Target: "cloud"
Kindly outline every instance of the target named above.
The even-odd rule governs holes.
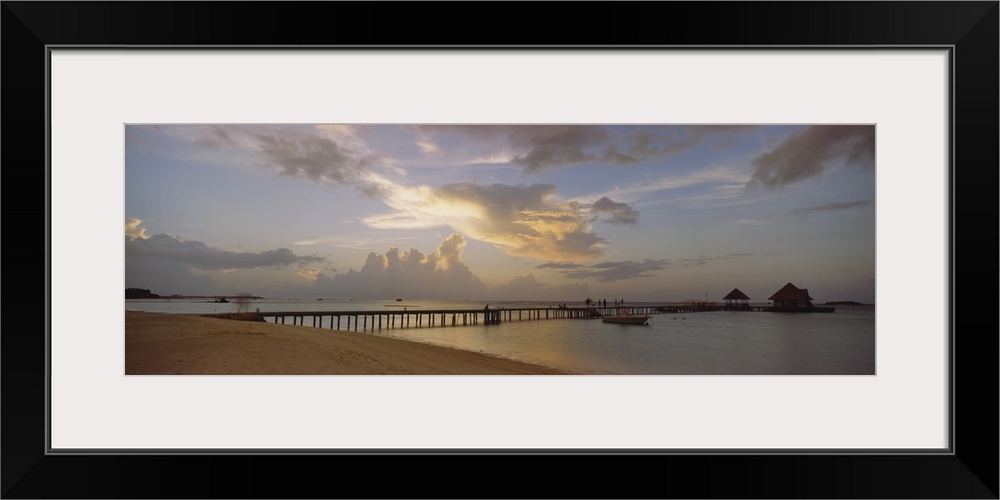
[[[125,233],[130,239],[134,239],[138,238],[142,239],[146,239],[150,236],[148,236],[145,228],[140,228],[141,220],[134,218],[127,218],[125,225]]]
[[[474,296],[483,296],[487,286],[475,276],[461,258],[465,243],[463,235],[456,233],[444,239],[439,246],[436,253],[424,254],[416,249],[401,251],[396,247],[390,247],[386,253],[370,252],[359,271],[352,270],[330,277],[321,274],[317,276],[316,293],[357,298],[392,298],[401,297],[429,299],[453,299]]]
[[[280,175],[314,181],[335,187],[350,186],[370,195],[377,195],[378,183],[372,179],[375,167],[392,167],[392,160],[372,152],[356,127],[347,125],[318,125],[310,127],[218,125],[159,125],[150,127],[179,140],[208,147],[197,154],[201,159],[219,161],[231,164],[253,164],[270,166]]]
[[[594,259],[603,255],[601,247],[606,240],[592,233],[589,216],[580,204],[559,202],[555,198],[555,187],[547,184],[525,185],[508,185],[502,184],[482,185],[459,183],[435,188],[424,186],[413,187],[397,186],[387,187],[385,202],[395,210],[390,213],[364,218],[363,223],[376,228],[422,228],[449,226],[469,237],[496,245],[512,255],[527,256],[553,260],[577,261]]]
[[[611,214],[611,218],[606,221],[617,224],[636,224],[640,212],[634,210],[628,203],[615,202],[607,197],[602,197],[591,205],[591,211],[594,213],[607,213]]]
[[[575,279],[595,279],[601,282],[610,282],[633,278],[651,277],[653,271],[662,270],[670,264],[668,260],[660,259],[646,259],[642,261],[635,261],[603,262],[591,265],[585,265],[562,262],[552,262],[536,266],[537,269],[555,269],[568,278]]]
[[[646,204],[678,201],[699,202],[706,200],[717,201],[745,196],[746,175],[745,169],[726,164],[713,164],[682,175],[669,173],[659,178],[627,186],[616,186],[606,191],[573,198],[573,202],[586,203],[596,197],[651,198],[649,193],[681,189],[693,186],[712,186],[711,192],[705,195],[694,196],[686,195],[657,196],[658,200],[653,202],[647,201]]]
[[[757,157],[752,162],[755,167],[751,180],[747,183],[747,187],[761,185],[770,190],[779,189],[799,181],[820,175],[833,160],[843,160],[847,165],[874,166],[876,140],[875,125],[824,125],[810,127],[795,133],[772,150]]]
[[[588,294],[589,286],[585,284],[577,284],[553,286],[540,282],[533,274],[515,277],[505,283],[490,285],[483,283],[462,260],[465,243],[465,237],[459,233],[453,233],[441,241],[435,252],[425,254],[414,248],[405,251],[393,246],[383,253],[373,251],[368,254],[358,271],[354,269],[330,276],[321,272],[316,273],[313,283],[300,289],[296,293],[306,295],[369,299],[411,298],[449,300],[471,299],[476,300],[563,300]]]
[[[188,241],[166,234],[147,235],[145,229],[139,227],[140,219],[128,219],[125,225],[125,254],[127,258],[137,258],[148,257],[187,264],[200,269],[213,270],[220,270],[283,266],[324,262],[325,258],[317,256],[299,256],[286,248],[256,252],[236,252],[217,249],[199,241]]]
[[[303,246],[308,246],[322,243],[326,243],[331,241],[335,241],[335,238],[331,237],[324,237],[322,238],[316,238],[301,240],[293,242],[294,245]]]
[[[146,260],[126,257],[124,264],[124,275],[125,287],[144,288],[161,295],[179,294],[188,295],[212,295],[231,291],[221,286],[216,280],[209,276],[191,273],[192,267],[181,262],[159,261],[152,265]]]
[[[586,266],[582,264],[571,262],[548,262],[548,263],[537,265],[535,269],[547,269],[568,270],[572,270],[585,268]]]
[[[432,142],[428,141],[419,141],[415,143],[421,151],[425,153],[435,153],[440,151],[440,147]]]
[[[716,260],[703,255],[696,258],[677,259],[677,261],[682,267],[686,267],[694,265],[703,265],[707,264],[711,260]]]
[[[295,270],[296,274],[304,279],[315,281],[317,277],[321,271],[321,269],[314,267],[300,267]]]
[[[140,130],[145,128],[162,133],[179,140],[213,148],[231,148],[246,145],[243,141],[246,135],[239,127],[226,125],[130,125],[126,127],[127,131]]]
[[[806,213],[815,212],[834,211],[857,207],[863,206],[871,204],[873,200],[862,200],[864,201],[842,202],[799,209],[792,211],[792,213]]]
[[[473,139],[479,145],[479,155],[523,166],[526,173],[533,173],[543,169],[592,162],[620,165],[632,164],[653,158],[674,155],[691,149],[705,142],[717,132],[737,132],[749,128],[744,126],[658,126],[552,125],[420,125],[411,127],[420,133],[424,142],[433,137],[459,134]]]
[[[286,129],[280,129],[266,133],[251,133],[257,142],[258,151],[264,161],[276,168],[281,175],[311,180],[333,186],[352,186],[370,194],[375,194],[379,188],[371,179],[372,169],[379,163],[380,157],[347,145],[350,141],[343,139],[339,142],[334,139]]]
[[[585,264],[574,262],[549,262],[535,266],[536,269],[550,269],[570,279],[594,279],[600,282],[611,282],[635,278],[644,278],[654,276],[656,271],[664,270],[669,266],[677,265],[684,267],[705,265],[714,260],[725,260],[738,259],[753,256],[755,253],[731,253],[721,257],[710,257],[703,255],[693,258],[676,259],[672,260],[664,259],[645,259],[641,261],[607,261],[594,264]]]
[[[634,156],[620,152],[616,146],[609,146],[604,152],[601,158],[604,161],[609,163],[620,164],[637,163],[641,160]]]
[[[661,126],[646,128],[639,128],[630,138],[628,154],[645,158],[660,157],[666,157],[683,153],[703,144],[710,144],[716,148],[732,147],[735,143],[735,136],[754,130],[758,126],[750,125],[680,125],[678,126]]]
[[[549,262],[535,266],[536,269],[551,269],[570,279],[594,279],[601,282],[610,282],[634,278],[654,277],[655,272],[676,264],[685,267],[696,265],[704,265],[713,260],[726,259],[736,259],[755,255],[751,253],[732,253],[722,257],[708,257],[704,255],[693,258],[677,259],[673,261],[666,259],[645,259],[641,261],[607,261],[589,265],[573,262]]]
[[[564,300],[568,298],[581,297],[587,295],[590,291],[590,287],[585,284],[576,284],[556,286],[551,286],[538,281],[534,274],[529,274],[522,276],[518,276],[505,283],[490,287],[490,296],[503,300]]]
[[[508,162],[524,166],[529,172],[545,168],[590,161],[598,157],[592,149],[604,146],[610,138],[605,127],[597,126],[562,125],[422,125],[414,127],[428,137],[440,134],[458,133],[472,138],[478,142],[481,148],[504,152]]]
[[[457,266],[464,266],[461,262],[461,255],[465,246],[465,242],[464,238],[461,234],[455,233],[446,238],[438,247],[438,253],[440,257],[438,264],[441,268],[447,270]]]
[[[605,144],[609,138],[603,127],[581,126],[521,126],[511,134],[512,144],[527,148],[527,152],[513,158],[512,162],[523,166],[530,172],[545,168],[585,162],[595,159],[594,154],[587,152],[588,148]]]
[[[369,132],[369,126],[363,125],[327,124],[322,124],[313,126],[313,130],[337,143],[343,147],[354,152],[359,156],[373,156],[367,142],[363,137],[363,132]]]

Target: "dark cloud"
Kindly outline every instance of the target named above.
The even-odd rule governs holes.
[[[591,211],[596,214],[607,213],[611,214],[611,218],[606,221],[617,224],[636,224],[640,212],[634,210],[628,203],[615,202],[606,197],[602,197],[591,206]]]
[[[199,138],[198,142],[204,145],[215,147],[230,147],[237,146],[238,142],[230,134],[226,127],[218,125],[213,125],[208,127],[204,134]]]
[[[703,255],[696,258],[682,259],[678,259],[676,262],[683,267],[686,267],[694,265],[698,265],[698,266],[707,264],[710,261],[716,259],[709,258]]]
[[[411,127],[426,135],[458,133],[472,137],[482,145],[495,151],[508,153],[511,163],[523,166],[526,172],[531,173],[542,169],[589,162],[601,162],[619,165],[632,164],[652,158],[668,156],[681,153],[700,145],[718,133],[734,133],[750,128],[746,126],[621,126],[612,128],[604,125],[420,125]]]
[[[197,268],[211,270],[273,267],[324,262],[324,258],[317,256],[300,256],[285,248],[256,252],[236,252],[217,249],[199,241],[186,241],[167,234],[156,234],[146,237],[144,229],[138,228],[138,220],[132,219],[126,224],[125,251],[126,258],[137,258],[148,257],[187,264]]]
[[[528,148],[528,152],[522,156],[514,156],[513,162],[525,167],[526,171],[531,172],[546,168],[586,162],[594,159],[596,155],[586,150],[604,145],[610,138],[604,127],[581,126],[521,126],[510,136],[514,145]]]
[[[459,133],[476,139],[482,146],[509,153],[513,163],[524,166],[526,171],[531,172],[546,168],[586,162],[599,158],[598,151],[606,146],[612,138],[606,127],[601,126],[567,125],[421,125],[413,127],[425,134],[438,134]]]
[[[815,212],[834,211],[868,205],[872,203],[872,200],[862,200],[864,201],[844,202],[836,203],[799,209],[792,211],[792,213],[806,213]]]
[[[542,264],[535,266],[537,270],[538,269],[576,269],[585,268],[585,265],[571,262],[550,262],[548,263]]]
[[[711,144],[715,147],[732,147],[735,143],[734,134],[740,134],[754,129],[757,126],[745,125],[681,125],[644,128],[638,128],[623,137],[624,147],[628,157],[644,159],[671,156],[683,153],[703,144]]]
[[[595,279],[602,282],[611,282],[626,279],[648,277],[653,276],[652,272],[666,268],[670,264],[668,260],[659,259],[647,259],[640,261],[603,262],[591,265],[578,265],[563,263],[552,263],[542,264],[535,267],[541,269],[549,268],[555,269],[568,278],[575,279]]]
[[[736,259],[756,255],[752,253],[732,253],[721,257],[711,257],[703,255],[694,258],[674,259],[646,259],[642,261],[613,261],[597,263],[590,265],[572,262],[564,262],[554,261],[535,266],[536,269],[552,269],[568,278],[577,279],[586,279],[591,278],[604,282],[609,282],[632,278],[651,277],[654,272],[673,265],[684,267],[705,265],[714,260],[723,260]]]
[[[759,156],[753,160],[755,170],[747,186],[761,185],[771,191],[802,180],[820,175],[827,167],[828,163],[838,159],[850,165],[856,165],[870,167],[875,165],[876,130],[874,125],[823,125],[809,127],[792,135],[772,150]]]
[[[313,127],[307,131],[281,126],[204,125],[158,125],[151,128],[183,141],[208,147],[212,155],[220,155],[228,163],[239,162],[262,164],[273,168],[281,175],[323,183],[334,187],[351,186],[371,196],[381,195],[382,186],[372,176],[374,167],[383,166],[384,158],[370,152],[366,144],[356,136],[353,127],[325,126]]]
[[[361,152],[341,144],[329,138],[288,130],[279,130],[267,133],[252,133],[258,144],[258,150],[265,162],[277,168],[280,174],[293,177],[306,179],[331,185],[350,185],[372,194],[380,189],[370,181],[367,175],[376,164],[378,157]]]

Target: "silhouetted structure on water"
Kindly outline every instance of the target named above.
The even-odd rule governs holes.
[[[749,301],[751,299],[744,293],[737,288],[734,289],[722,299],[726,301],[726,304],[723,310],[733,310],[750,311]]]
[[[765,310],[771,312],[834,312],[835,308],[829,307],[813,306],[812,302],[814,299],[810,296],[807,289],[802,289],[798,288],[789,282],[768,299],[775,305]]]

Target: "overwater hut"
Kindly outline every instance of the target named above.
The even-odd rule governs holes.
[[[750,310],[749,303],[750,298],[744,293],[737,288],[735,288],[722,299],[726,301],[726,310]]]
[[[802,289],[795,287],[792,283],[788,283],[768,299],[773,302],[773,307],[769,310],[781,312],[833,312],[835,308],[829,307],[816,307],[812,305],[813,298],[809,294],[807,289]]]
[[[813,298],[808,295],[808,289],[802,289],[795,287],[792,283],[788,283],[767,300],[773,301],[774,307],[787,308],[798,307],[802,308],[811,307]]]

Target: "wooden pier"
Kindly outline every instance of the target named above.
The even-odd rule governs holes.
[[[742,311],[763,312],[772,309],[772,306],[768,305],[724,305],[718,310],[725,311]]]
[[[374,331],[389,329],[500,324],[504,322],[561,319],[598,319],[607,314],[620,314],[624,312],[635,315],[654,314],[662,313],[654,306],[619,306],[615,307],[552,307],[429,310],[418,309],[381,311],[375,310],[353,311],[300,311],[258,312],[260,316],[277,324],[287,324],[339,330]]]

